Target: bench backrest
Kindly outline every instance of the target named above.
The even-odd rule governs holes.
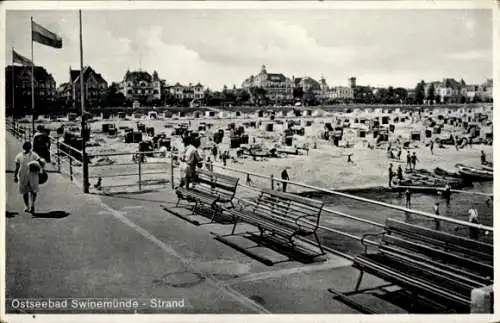
[[[396,234],[404,236],[414,241],[418,241],[446,250],[457,252],[463,255],[491,263],[493,262],[493,245],[444,232],[431,229],[393,219],[387,219],[385,229],[390,234]]]
[[[303,197],[293,194],[280,192],[268,189],[262,189],[257,201],[253,206],[254,211],[284,221],[299,223],[303,227],[314,230],[318,227],[321,211],[324,205],[325,204],[321,201]],[[303,221],[311,222],[311,224],[304,223]]]
[[[224,174],[216,173],[204,170],[197,170],[198,181],[198,185],[197,189],[201,189],[209,192],[212,194],[220,196],[222,200],[230,201],[234,197],[239,179],[239,178],[229,176]]]

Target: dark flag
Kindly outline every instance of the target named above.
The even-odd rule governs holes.
[[[16,63],[19,64],[26,66],[30,66],[34,64],[27,58],[23,56],[18,53],[13,49],[12,51],[13,59],[13,63],[16,64]]]
[[[32,37],[33,41],[37,42],[44,45],[56,48],[62,48],[62,41],[61,37],[58,36],[52,32],[32,21]]]

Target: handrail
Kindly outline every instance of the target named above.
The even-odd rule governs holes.
[[[411,186],[403,185],[405,186],[396,185],[393,187],[398,188],[404,188],[420,190],[428,190],[443,191],[446,190],[442,187],[436,187],[416,186]],[[491,193],[486,193],[474,191],[469,191],[453,189],[450,189],[451,192],[469,194],[487,196],[491,197],[494,195]]]
[[[351,199],[392,209],[408,213],[422,216],[438,220],[449,222],[460,225],[476,228],[487,231],[493,231],[493,227],[468,222],[455,219],[432,214],[427,212],[412,209],[369,199],[323,188],[293,181],[275,178],[272,180],[289,183],[293,185],[300,186],[306,188],[331,194]],[[212,168],[213,166],[245,174],[249,174],[250,172],[235,169],[220,165],[216,165],[212,163]],[[267,178],[269,177],[260,174],[252,173],[255,176],[263,178]]]
[[[140,151],[134,152],[108,153],[90,154],[87,155],[90,157],[96,157],[115,156],[124,156],[140,154],[144,154],[159,153],[164,153],[156,149],[156,151],[138,152]]]
[[[357,221],[375,226],[380,227],[384,227],[384,224],[364,219],[349,215],[343,212],[338,211],[328,208],[323,207],[322,210],[323,211],[337,215]],[[239,186],[252,190],[256,191],[260,191],[260,189],[256,187],[249,186],[244,184],[238,183],[238,187]]]

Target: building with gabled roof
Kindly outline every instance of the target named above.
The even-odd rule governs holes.
[[[268,73],[265,65],[263,65],[260,72],[256,75],[252,75],[243,81],[242,86],[243,89],[247,89],[251,96],[255,94],[249,89],[255,88],[259,88],[263,89],[266,97],[273,101],[293,100],[293,92],[294,84],[292,80],[288,78],[284,75],[280,73]],[[257,98],[251,98],[255,101]]]
[[[120,92],[123,93],[126,98],[131,101],[147,102],[161,99],[162,87],[162,81],[159,77],[157,72],[155,70],[152,75],[143,70],[131,71],[127,70],[121,83],[120,84]]]
[[[101,74],[97,73],[90,66],[86,66],[83,70],[84,102],[86,103],[86,107],[93,108],[97,107],[99,105],[99,101],[103,96],[108,86],[107,81],[103,78]],[[80,70],[72,70],[70,65],[69,72],[69,76],[70,78],[68,83],[72,101],[75,107],[79,107],[81,98]]]
[[[31,98],[32,85],[31,80],[32,71],[31,66],[26,66],[8,65],[5,70],[5,91],[6,107],[11,114],[13,108],[18,116],[26,113],[30,114],[32,105]],[[45,109],[50,109],[56,93],[56,83],[52,75],[44,67],[38,66],[34,66],[35,107],[36,113],[40,113]]]

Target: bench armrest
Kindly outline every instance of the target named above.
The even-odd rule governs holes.
[[[237,199],[237,204],[239,205],[240,209],[242,209],[246,208],[250,206],[252,206],[252,204],[243,199]]]
[[[365,239],[368,237],[376,237],[385,234],[386,231],[381,231],[383,232],[373,233],[369,233],[363,234],[361,238],[361,242],[364,247],[364,253],[366,254],[367,252],[368,244],[365,243]]]
[[[314,215],[302,215],[304,216],[300,216],[295,219],[295,224],[298,226],[299,230],[302,230],[302,224],[301,226],[300,222],[306,222],[307,218],[312,218],[312,221],[307,221],[307,224],[310,225],[309,230],[316,231],[317,227],[318,229],[318,224],[316,223],[317,219],[318,218]],[[311,227],[314,227],[312,230]]]

